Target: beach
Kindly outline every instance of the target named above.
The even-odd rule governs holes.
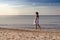
[[[60,40],[60,31],[51,31],[40,29],[42,30],[38,29],[37,30],[35,29],[13,29],[9,28],[11,29],[7,28],[0,28],[0,40]]]

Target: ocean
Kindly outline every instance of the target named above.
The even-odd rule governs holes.
[[[35,15],[1,15],[0,18],[0,27],[5,28],[18,28],[16,29],[25,28],[31,28],[31,29],[35,28],[34,19],[35,19]],[[60,15],[40,15],[39,19],[39,23],[42,29],[60,29]]]

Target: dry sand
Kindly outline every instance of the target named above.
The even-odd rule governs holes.
[[[12,29],[0,28],[0,40],[60,40],[60,32],[54,32],[41,30],[38,30],[34,29],[36,30],[31,30],[19,29],[20,30],[16,29]]]

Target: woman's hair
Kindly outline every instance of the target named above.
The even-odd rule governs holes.
[[[36,13],[36,17],[39,17],[39,13],[37,11]]]

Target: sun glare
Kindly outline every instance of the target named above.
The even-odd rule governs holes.
[[[8,6],[8,4],[0,4],[0,8],[3,8]]]
[[[16,10],[11,7],[11,5],[5,4],[0,4],[0,15],[12,15],[17,13]]]

